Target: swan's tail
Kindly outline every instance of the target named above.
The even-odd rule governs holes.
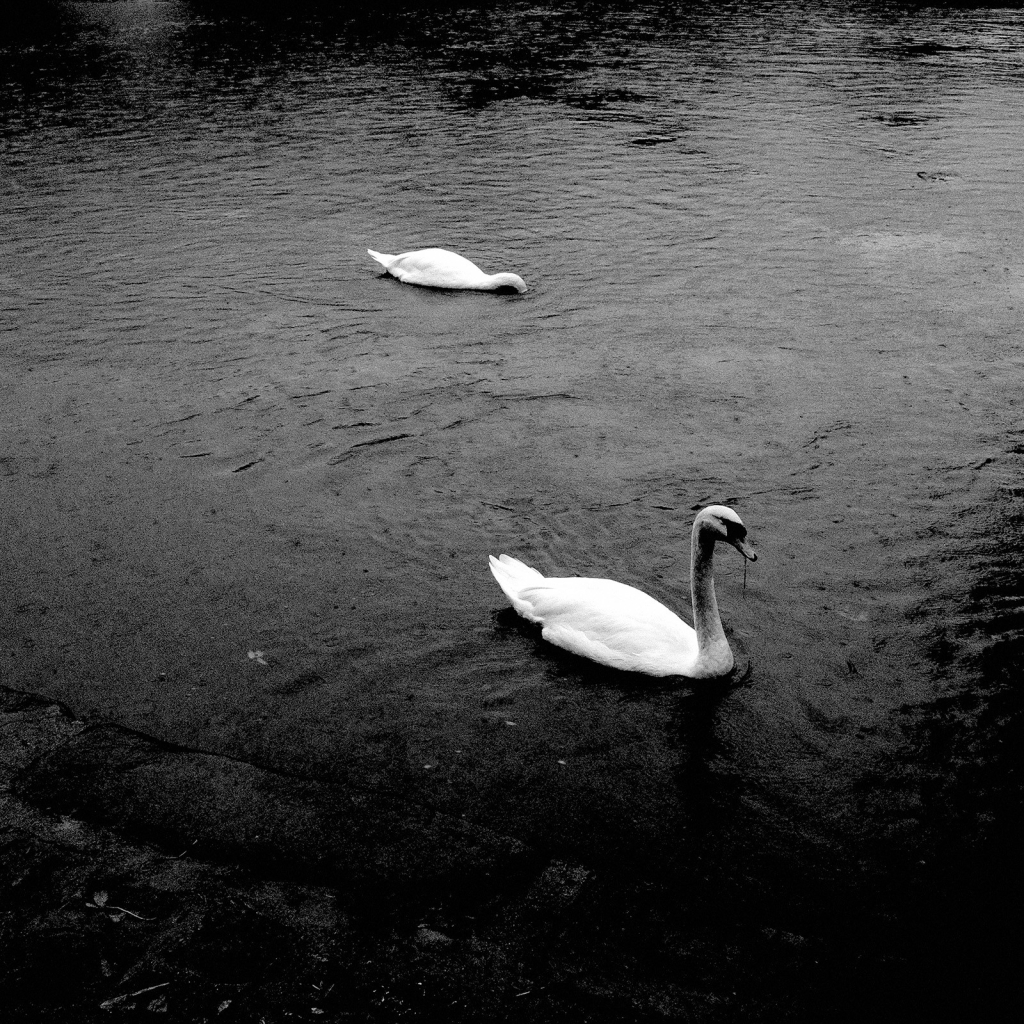
[[[393,255],[383,254],[368,248],[367,252],[373,259],[386,268],[395,258]]]
[[[501,588],[511,600],[515,601],[521,588],[544,578],[540,572],[520,561],[506,554],[501,554],[499,558],[489,555],[489,561],[491,572]]]
[[[529,604],[520,597],[520,590],[545,578],[541,573],[522,562],[505,554],[501,554],[499,558],[489,556],[490,569],[495,579],[518,613],[532,621],[539,621],[533,614]]]
[[[532,582],[545,577],[540,572],[520,561],[506,554],[502,554],[497,558],[489,556],[490,568],[496,579],[514,579],[522,583]]]

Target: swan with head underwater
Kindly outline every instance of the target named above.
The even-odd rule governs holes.
[[[703,508],[694,519],[691,542],[691,588],[694,628],[687,624],[667,607],[636,588],[608,579],[573,577],[548,577],[509,555],[490,556],[491,572],[519,615],[542,626],[542,637],[555,645],[611,668],[661,677],[678,675],[696,679],[720,677],[732,671],[734,659],[719,616],[713,577],[713,555],[716,542],[722,541],[736,548],[750,562],[758,558],[746,539],[747,531],[739,516],[730,507],[714,505]]]
[[[513,273],[487,274],[469,260],[456,253],[440,248],[428,248],[395,255],[384,254],[368,249],[368,254],[385,268],[386,272],[404,283],[426,287],[483,291],[496,291],[503,288],[511,288],[521,293],[527,291],[527,286],[521,277]]]

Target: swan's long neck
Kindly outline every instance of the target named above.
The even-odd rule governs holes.
[[[691,548],[691,593],[695,628],[698,642],[698,664],[699,674],[713,675],[728,672],[733,663],[733,656],[724,632],[718,608],[713,575],[713,558],[715,538],[705,533],[695,523],[693,530]]]
[[[488,287],[495,290],[502,287],[510,287],[521,293],[526,291],[527,287],[521,277],[513,273],[507,272],[503,272],[492,275],[487,275]]]

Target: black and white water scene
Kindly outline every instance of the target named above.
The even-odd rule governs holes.
[[[429,2],[257,4],[211,0],[39,0],[0,28],[0,770],[0,999],[4,1021],[77,1023],[98,1020],[753,1024],[1016,1019],[1021,958],[1022,666],[1024,659],[1024,11],[1018,3],[921,5],[867,0]]]

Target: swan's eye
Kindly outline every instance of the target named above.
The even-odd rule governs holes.
[[[722,520],[729,540],[744,540],[747,532],[744,525],[727,520]]]

